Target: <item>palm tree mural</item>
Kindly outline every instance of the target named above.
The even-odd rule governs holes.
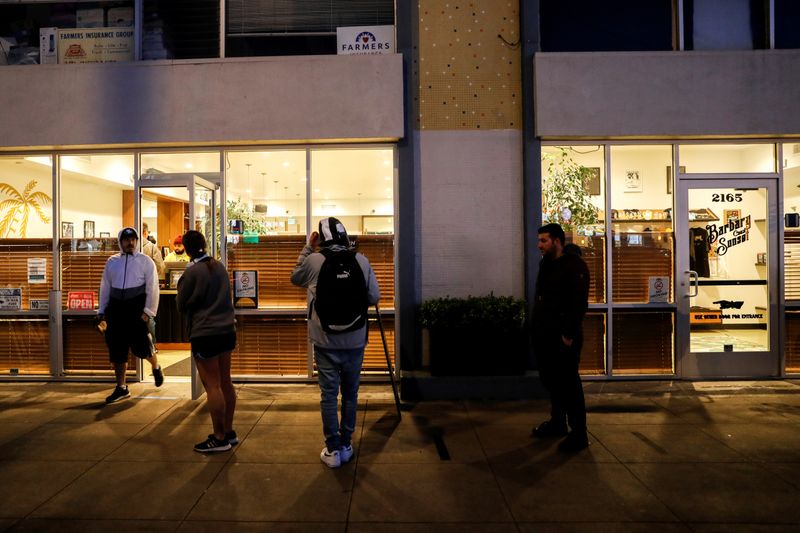
[[[34,191],[37,184],[37,180],[31,180],[21,193],[9,183],[0,183],[0,191],[9,197],[0,203],[0,237],[8,238],[15,235],[22,238],[26,237],[28,223],[31,210],[33,210],[42,222],[47,223],[51,220],[44,211],[43,207],[50,205],[52,201],[51,197],[41,191]]]

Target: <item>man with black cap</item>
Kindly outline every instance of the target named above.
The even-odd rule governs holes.
[[[380,293],[376,277],[367,258],[353,251],[343,224],[337,218],[329,217],[319,221],[319,233],[312,232],[299,257],[291,278],[292,283],[308,289],[308,332],[313,346],[321,395],[321,413],[326,447],[320,453],[320,460],[329,467],[336,468],[351,460],[354,454],[351,438],[355,430],[357,399],[361,369],[367,340],[367,309],[378,302]],[[338,396],[341,388],[341,421],[338,415]],[[339,288],[345,288],[348,293],[342,293]]]
[[[110,360],[114,367],[116,380],[116,389],[105,399],[108,404],[130,397],[130,393],[125,383],[129,350],[136,356],[147,360],[151,365],[156,387],[163,383],[163,373],[152,350],[148,335],[148,322],[156,315],[159,298],[158,278],[154,262],[148,257],[138,251],[138,234],[134,228],[127,227],[120,231],[118,237],[121,253],[113,255],[107,260],[100,285],[98,315],[98,328],[104,332]]]

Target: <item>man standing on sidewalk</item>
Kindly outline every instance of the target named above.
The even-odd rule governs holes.
[[[154,262],[148,257],[138,251],[138,236],[135,228],[127,227],[120,231],[118,237],[121,253],[109,257],[106,263],[101,282],[99,296],[98,321],[100,329],[104,332],[110,360],[114,367],[117,387],[106,399],[106,403],[112,403],[131,396],[125,383],[129,350],[137,357],[145,359],[151,364],[156,387],[163,383],[163,374],[151,347],[148,335],[148,322],[156,315],[159,297],[158,279]]]
[[[567,437],[559,445],[559,449],[566,452],[576,452],[589,447],[584,397],[579,371],[580,355],[583,342],[582,321],[588,306],[589,270],[578,253],[565,253],[565,234],[560,225],[551,223],[539,228],[538,247],[543,256],[540,264],[537,280],[533,316],[533,328],[536,353],[541,381],[550,394],[551,406],[551,418],[532,430],[533,436],[540,438]]]
[[[308,329],[316,363],[321,394],[321,412],[326,446],[320,454],[321,461],[329,467],[336,468],[351,460],[354,453],[351,438],[355,430],[357,399],[360,377],[367,337],[367,309],[378,302],[380,294],[376,277],[366,257],[352,250],[345,228],[339,220],[332,217],[321,219],[318,232],[312,232],[299,257],[291,278],[292,283],[308,289]],[[338,415],[338,395],[341,387],[341,422]],[[321,251],[314,251],[318,245]]]

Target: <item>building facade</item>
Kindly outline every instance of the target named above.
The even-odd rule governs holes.
[[[545,221],[562,221],[571,240],[581,246],[593,277],[581,372],[591,379],[780,377],[800,372],[797,344],[798,193],[800,182],[799,44],[791,29],[800,16],[791,1],[737,1],[477,2],[445,0],[345,3],[331,10],[277,8],[264,2],[136,2],[0,3],[0,42],[8,65],[0,67],[0,104],[4,110],[0,139],[0,284],[4,289],[0,374],[13,379],[108,379],[103,339],[90,326],[100,275],[121,226],[146,224],[165,253],[177,234],[194,227],[205,232],[230,271],[257,278],[257,291],[237,295],[240,340],[234,373],[241,380],[311,380],[315,370],[305,336],[304,295],[289,284],[288,275],[306,236],[323,215],[341,217],[377,270],[383,291],[381,317],[389,352],[406,381],[425,379],[427,366],[417,308],[429,298],[493,293],[531,299],[538,266],[535,230]],[[157,339],[163,352],[176,352],[174,372],[189,377],[180,318],[171,308],[180,265],[166,265]],[[336,27],[394,27],[394,50],[387,54],[337,55]],[[87,27],[95,40],[125,27],[111,48],[129,46],[130,61],[75,64],[64,59],[93,37],[77,35]],[[365,372],[385,376],[386,367],[380,330],[373,327]],[[31,44],[33,33],[58,39],[56,63],[46,58],[49,42]]]

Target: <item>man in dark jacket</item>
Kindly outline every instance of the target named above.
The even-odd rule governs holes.
[[[538,229],[538,247],[543,256],[541,261],[537,280],[533,316],[533,326],[540,377],[551,398],[551,418],[533,429],[533,436],[544,438],[568,436],[559,445],[560,450],[570,452],[582,450],[588,446],[584,397],[579,371],[580,354],[583,342],[582,321],[588,306],[589,274],[588,268],[578,253],[565,252],[565,233],[559,224],[548,224]]]

